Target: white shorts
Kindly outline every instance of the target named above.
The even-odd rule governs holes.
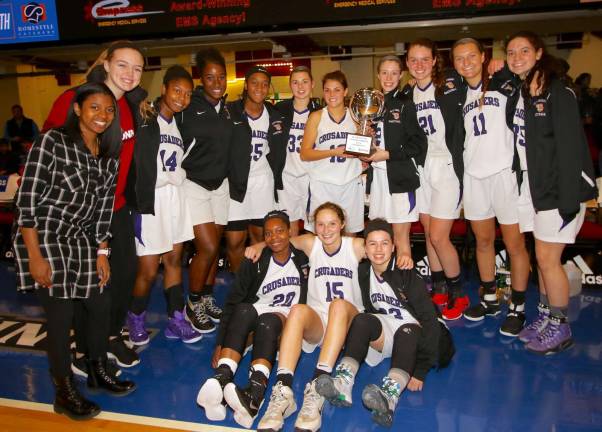
[[[484,220],[496,217],[500,224],[508,225],[518,223],[518,189],[516,176],[509,167],[491,176],[481,179],[473,177],[468,174],[464,173],[464,215],[467,220]]]
[[[171,251],[174,245],[194,238],[193,227],[186,197],[182,187],[169,184],[155,190],[155,198],[154,202],[155,214],[135,214],[135,237],[137,256],[157,255]]]
[[[253,306],[259,316],[268,313],[278,313],[284,315],[286,318],[290,312],[290,307],[285,307],[271,306],[270,304],[254,303]]]
[[[419,217],[418,210],[416,203],[416,191],[405,193],[398,193],[390,194],[386,171],[386,169],[374,168],[372,181],[370,189],[369,208],[369,219],[383,218],[390,223],[408,223],[418,221]]]
[[[319,342],[315,343],[311,343],[303,339],[302,342],[302,350],[306,353],[312,353],[317,347],[321,347],[326,331],[328,320],[328,311],[325,312],[317,310],[313,309],[319,317],[321,322],[323,331],[322,330],[322,335]]]
[[[519,199],[518,211],[519,215],[519,227],[521,232],[533,232],[534,237],[539,240],[554,243],[573,244],[583,224],[586,210],[586,204],[581,202],[580,211],[570,223],[565,226],[563,221],[557,209],[535,212],[531,198],[528,177],[525,171],[521,188],[521,193]]]
[[[309,177],[307,174],[300,177],[296,177],[285,172],[282,175],[283,184],[284,190],[278,190],[278,195],[279,201],[277,206],[279,210],[285,211],[288,215],[291,221],[301,220],[304,219],[307,211],[307,206],[309,190]]]
[[[372,367],[377,366],[383,359],[391,357],[394,343],[394,336],[396,332],[402,325],[411,324],[419,326],[419,324],[410,314],[404,314],[404,319],[398,319],[391,315],[377,314],[373,315],[380,320],[382,327],[382,332],[384,335],[383,351],[381,352],[369,347],[366,359],[367,364]]]
[[[228,180],[225,178],[222,184],[217,190],[210,191],[195,183],[186,179],[183,184],[183,188],[187,198],[193,226],[212,222],[219,225],[226,225],[228,220],[228,210],[230,201],[229,194]]]
[[[263,219],[267,213],[275,209],[274,194],[274,181],[271,171],[266,174],[249,177],[245,196],[242,203],[231,199],[230,198],[228,221],[248,220],[257,219]]]
[[[443,155],[445,156],[428,156],[425,162],[424,168],[419,167],[420,181],[420,187],[417,191],[417,200],[419,213],[427,214],[435,218],[454,220],[459,218],[461,209],[462,199],[460,189],[460,183],[455,173],[452,162],[451,156]]]
[[[313,215],[317,207],[324,203],[329,201],[338,205],[344,210],[346,218],[345,231],[352,233],[361,232],[364,228],[364,195],[362,182],[360,177],[359,177],[344,185],[336,185],[322,182],[315,180],[310,180],[308,204],[309,213],[308,217],[309,221],[304,229],[314,231],[313,220]]]

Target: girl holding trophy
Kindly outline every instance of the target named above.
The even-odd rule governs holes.
[[[300,153],[301,161],[311,161],[309,169],[309,196],[307,209],[312,215],[321,204],[331,201],[347,211],[347,219],[346,232],[355,233],[362,231],[364,226],[363,205],[363,189],[360,177],[362,169],[360,161],[353,155],[345,153],[345,147],[347,135],[356,131],[356,126],[348,109],[345,105],[345,98],[348,92],[347,80],[344,74],[338,70],[327,74],[322,78],[324,98],[327,106],[322,109],[311,113],[306,124]],[[306,229],[314,231],[313,221],[309,221]]]

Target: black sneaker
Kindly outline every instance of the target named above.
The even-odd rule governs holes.
[[[465,318],[471,321],[479,321],[483,320],[487,316],[497,316],[500,312],[500,307],[499,302],[492,302],[481,300],[481,302],[465,310],[463,314]]]
[[[234,412],[234,418],[236,422],[247,429],[251,428],[253,422],[256,417],[264,399],[264,395],[267,384],[267,379],[261,372],[253,371],[251,375],[248,387],[241,389],[233,383],[227,384],[224,389],[224,398]]]
[[[137,353],[134,349],[129,348],[124,342],[121,336],[109,341],[107,355],[108,359],[115,360],[116,363],[121,367],[127,368],[132,367],[140,363],[140,359]]]
[[[88,367],[87,362],[85,357],[76,358],[74,357],[71,364],[71,369],[74,374],[80,377],[84,378],[88,378]],[[107,372],[111,375],[115,377],[121,376],[122,372],[112,359],[107,362]]]
[[[222,309],[217,306],[215,302],[215,298],[211,295],[204,295],[202,300],[204,307],[205,312],[214,323],[219,323],[221,319],[222,313]]]
[[[202,300],[193,304],[189,299],[186,304],[185,311],[185,318],[197,332],[202,333],[208,333],[214,331],[216,328],[216,326],[205,312],[204,302]]]
[[[526,318],[524,312],[515,310],[515,309],[511,303],[506,318],[502,324],[499,331],[502,335],[510,337],[517,337],[524,327]]]

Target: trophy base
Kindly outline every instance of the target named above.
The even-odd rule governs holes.
[[[367,157],[371,155],[375,150],[372,144],[372,137],[368,136],[353,134],[348,134],[347,136],[345,148],[345,154],[357,156],[362,156]]]
[[[343,153],[350,155],[352,155],[360,157],[368,157],[373,155],[376,151],[376,149],[375,148],[371,148],[370,152],[368,153],[353,151],[347,151],[347,150]]]

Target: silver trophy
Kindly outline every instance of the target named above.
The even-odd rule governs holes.
[[[362,88],[354,93],[349,106],[352,117],[359,125],[359,134],[348,134],[346,145],[346,153],[361,156],[365,156],[369,155],[373,152],[372,141],[372,137],[367,134],[368,122],[372,121],[382,116],[385,105],[385,99],[383,93],[375,89],[369,88]]]

